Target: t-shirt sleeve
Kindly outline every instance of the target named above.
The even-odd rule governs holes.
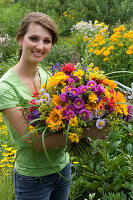
[[[17,95],[15,91],[11,86],[6,83],[0,82],[0,111],[2,111],[4,109],[15,107],[19,105],[19,100]]]

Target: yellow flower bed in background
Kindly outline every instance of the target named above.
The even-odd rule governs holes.
[[[5,174],[4,175],[8,176],[11,170],[13,169],[14,165],[14,155],[16,151],[14,147],[12,147],[8,146],[7,142],[8,138],[7,129],[2,119],[1,114],[0,115],[0,175],[1,175]]]

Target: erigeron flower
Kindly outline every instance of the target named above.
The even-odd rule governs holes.
[[[97,119],[96,122],[96,126],[98,129],[102,129],[105,125],[106,123],[105,119]]]

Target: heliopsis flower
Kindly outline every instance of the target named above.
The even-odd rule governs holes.
[[[53,98],[51,99],[54,105],[59,105],[63,108],[65,108],[67,105],[67,103],[62,101],[61,100],[60,96],[56,95],[53,95]]]
[[[96,103],[98,99],[97,95],[96,94],[92,92],[91,94],[90,92],[90,96],[89,94],[88,98],[91,104],[92,103]]]
[[[70,125],[72,126],[76,126],[78,123],[77,116],[75,115],[73,119],[72,117],[69,121]]]
[[[98,129],[102,129],[105,125],[106,123],[105,119],[97,119],[96,122],[96,126]]]
[[[57,128],[63,123],[62,118],[62,111],[60,109],[56,110],[58,109],[54,109],[54,110],[50,112],[48,117],[46,119],[46,124],[49,125],[47,126],[52,128],[50,129],[56,129]]]
[[[109,86],[111,90],[112,89],[118,88],[117,87],[117,83],[113,83],[115,82],[113,80],[105,79],[107,78],[103,79],[102,83]]]
[[[77,76],[80,80],[83,75],[84,75],[84,71],[80,69],[77,69],[79,70],[74,72],[74,76]]]
[[[114,106],[113,104],[114,108],[115,112],[116,110],[116,114],[121,113],[119,114],[123,114],[127,116],[128,114],[127,110],[126,99],[125,99],[123,94],[120,92],[113,91],[115,92],[112,94],[112,98],[114,102]]]
[[[78,143],[79,141],[79,140],[78,136],[74,133],[69,133],[69,134],[68,138],[73,142],[74,142]]]
[[[58,72],[56,73],[51,77],[48,79],[47,88],[49,88],[55,86],[57,86],[60,82],[62,85],[66,85],[66,83],[65,83],[68,78],[68,76],[67,76],[62,72]]]

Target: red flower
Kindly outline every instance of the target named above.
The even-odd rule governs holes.
[[[70,63],[66,64],[65,63],[63,67],[63,64],[61,70],[62,71],[66,74],[70,75],[72,72],[76,70],[74,66],[75,65],[73,65]]]
[[[33,101],[35,100],[33,100],[29,102],[29,104],[34,105],[35,105],[37,104]],[[30,107],[29,110],[31,112],[32,112],[34,107]]]
[[[39,93],[37,89],[31,94],[33,94],[32,97],[36,97],[40,94]]]

